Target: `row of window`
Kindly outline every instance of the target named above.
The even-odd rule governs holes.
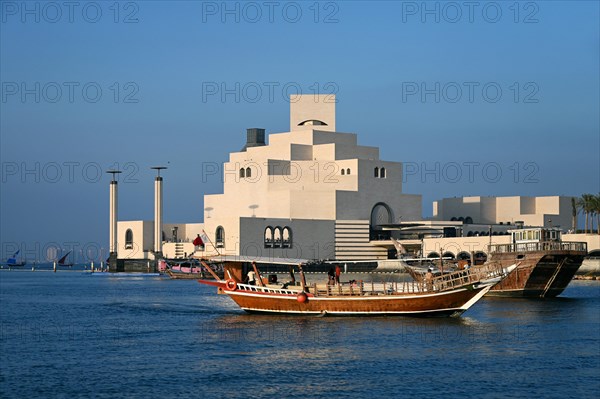
[[[239,173],[239,177],[242,178],[248,177],[252,177],[252,171],[250,167],[246,167],[248,168],[240,168]]]
[[[448,258],[460,260],[470,260],[471,256],[470,253],[464,251],[460,252],[455,256],[453,252],[447,251],[442,254],[442,258]],[[474,253],[474,258],[479,260],[488,258],[484,252],[478,251]],[[430,252],[427,256],[427,258],[439,258],[440,256],[438,252]]]
[[[374,177],[377,178],[386,178],[386,171],[385,167],[380,167],[382,168],[376,167],[374,169]]]
[[[469,216],[465,217],[456,217],[454,216],[450,218],[450,221],[460,221],[464,223],[462,224],[473,224],[473,220],[472,217]],[[513,224],[509,221],[505,222],[507,223],[502,222],[498,222],[498,224],[502,225],[504,224],[509,225]]]
[[[239,171],[239,177],[241,178],[245,178],[252,177],[252,171],[250,167],[246,167],[248,168],[240,168]],[[375,167],[374,170],[374,177],[379,178],[386,178],[386,168],[384,167],[378,168],[380,167]],[[349,168],[342,168],[341,171],[341,175],[350,175],[351,173],[351,169]]]
[[[264,244],[265,248],[292,248],[292,232],[291,228],[287,226],[283,227],[278,226],[274,227],[269,226],[265,229],[264,238]],[[225,234],[223,226],[217,226],[215,233],[215,246],[218,248],[225,248]],[[125,235],[125,249],[133,249],[133,233],[131,229],[127,229]]]
[[[225,238],[224,229],[222,226],[218,226],[215,233],[215,238],[216,236],[215,242],[217,248],[224,248],[224,236]],[[125,249],[133,249],[133,233],[131,229],[127,229],[125,235]],[[163,233],[163,241],[164,239],[164,231]]]
[[[491,232],[487,231],[470,231],[467,233],[467,237],[478,236],[489,236]],[[492,236],[504,235],[509,235],[509,233],[507,232],[501,232],[493,231],[492,234]]]
[[[283,227],[279,226],[274,227],[270,226],[266,226],[264,233],[264,248],[292,248],[292,232],[291,228],[287,226]]]
[[[473,224],[473,220],[470,216],[462,218],[462,216],[460,217],[453,217],[449,220],[452,221],[460,221],[464,223],[465,224]]]
[[[374,170],[374,177],[377,178],[386,178],[386,171],[385,167],[375,167]],[[252,177],[252,171],[250,167],[246,167],[248,168],[240,168],[239,171],[239,177],[241,178],[245,178]],[[351,169],[349,168],[342,168],[341,171],[341,175],[350,175],[351,173]]]

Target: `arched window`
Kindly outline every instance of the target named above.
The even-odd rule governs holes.
[[[306,120],[298,124],[298,126],[326,126],[328,125],[324,122],[319,120]]]
[[[131,229],[127,229],[125,235],[125,249],[133,249],[133,233]]]
[[[252,168],[248,167],[246,169],[246,177],[250,177],[252,176],[251,169]]]
[[[379,176],[379,169],[380,168],[376,167],[374,169],[374,177],[378,178]]]
[[[457,256],[457,259],[460,260],[470,260],[470,254],[468,252],[464,251],[460,252],[459,253]]]
[[[351,174],[350,168],[347,168],[346,170],[346,174],[349,175]]]
[[[436,252],[430,252],[427,257],[428,258],[438,258],[441,256]]]
[[[473,219],[469,216],[464,219],[464,224],[473,224]]]
[[[380,170],[380,178],[386,178],[386,171],[385,167],[382,167]]]
[[[264,233],[264,247],[267,248],[272,248],[273,246],[273,233],[274,235],[273,229],[271,226],[267,226]]]
[[[282,246],[282,228],[278,226],[276,228],[275,226],[273,237],[273,247],[276,248],[281,248]]]
[[[243,168],[242,167],[239,171],[239,176],[240,178],[244,178],[245,176],[245,169]]]
[[[480,251],[476,252],[475,251],[474,257],[477,263],[480,264],[481,264],[487,260],[487,256],[484,252]]]
[[[345,169],[342,168],[341,171],[341,175],[345,175]]]
[[[457,218],[455,217],[451,217],[450,221],[457,221]]]
[[[443,258],[449,258],[453,260],[455,259],[455,257],[454,253],[453,253],[449,251],[445,252],[442,255]]]
[[[224,233],[224,229],[222,226],[218,226],[215,234],[216,239],[215,240],[217,249],[218,248],[223,248],[224,246],[224,238],[225,234]]]
[[[292,232],[290,227],[286,226],[283,230],[282,237],[283,238],[282,245],[283,248],[291,248],[292,246]]]

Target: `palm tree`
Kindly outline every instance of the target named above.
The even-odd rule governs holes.
[[[577,197],[576,200],[576,205],[579,211],[583,212],[585,215],[585,202],[582,195],[582,197]],[[587,233],[587,219],[586,217],[586,222],[584,230],[584,233]]]
[[[578,199],[575,197],[571,197],[572,217],[572,229],[574,233],[577,233],[577,216],[579,212],[579,208],[577,203]]]
[[[600,193],[597,195],[593,195],[591,200],[592,204],[591,205],[591,209],[593,213],[596,217],[596,229],[598,234],[600,235]],[[592,229],[593,231],[593,227],[592,225]]]
[[[589,223],[589,216],[593,214],[593,203],[595,196],[591,194],[582,194],[581,198],[578,201],[579,208],[582,209],[585,215],[585,232],[587,235]]]

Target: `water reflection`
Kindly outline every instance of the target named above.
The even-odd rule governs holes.
[[[282,316],[234,314],[227,314],[197,323],[196,334],[200,341],[221,346],[224,351],[245,348],[253,348],[260,352],[262,357],[279,361],[308,357],[312,359],[322,358],[335,354],[349,360],[368,357],[383,357],[408,358],[426,355],[439,355],[440,346],[450,350],[472,345],[480,350],[487,350],[490,343],[505,339],[515,339],[520,331],[500,327],[492,323],[481,322],[473,318],[447,318],[433,319],[390,317],[357,318],[337,317],[318,318],[307,316]]]

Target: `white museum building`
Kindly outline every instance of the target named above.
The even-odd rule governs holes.
[[[434,251],[444,244],[436,244],[435,240],[451,231],[455,241],[481,235],[494,225],[500,236],[493,238],[505,242],[506,236],[501,234],[520,220],[526,225],[547,225],[548,219],[568,229],[570,197],[471,197],[444,199],[434,203],[434,217],[422,222],[422,200],[420,195],[402,193],[403,167],[401,162],[380,160],[379,148],[359,145],[357,133],[336,132],[335,95],[295,95],[290,98],[290,128],[289,132],[265,134],[265,130],[257,128],[247,129],[246,143],[241,151],[232,152],[223,166],[223,194],[204,195],[204,223],[162,224],[162,179],[157,187],[155,221],[116,221],[114,251],[119,259],[153,260],[158,256],[169,258],[184,258],[191,255],[238,255],[317,260],[371,260],[396,258],[396,249],[390,237],[402,238],[402,229],[436,230],[439,234],[412,235],[422,240],[423,250]],[[193,245],[193,240],[200,234],[204,246]],[[155,242],[155,231],[162,231],[161,241]],[[482,248],[490,239],[480,238]],[[160,228],[155,229],[157,217]]]

